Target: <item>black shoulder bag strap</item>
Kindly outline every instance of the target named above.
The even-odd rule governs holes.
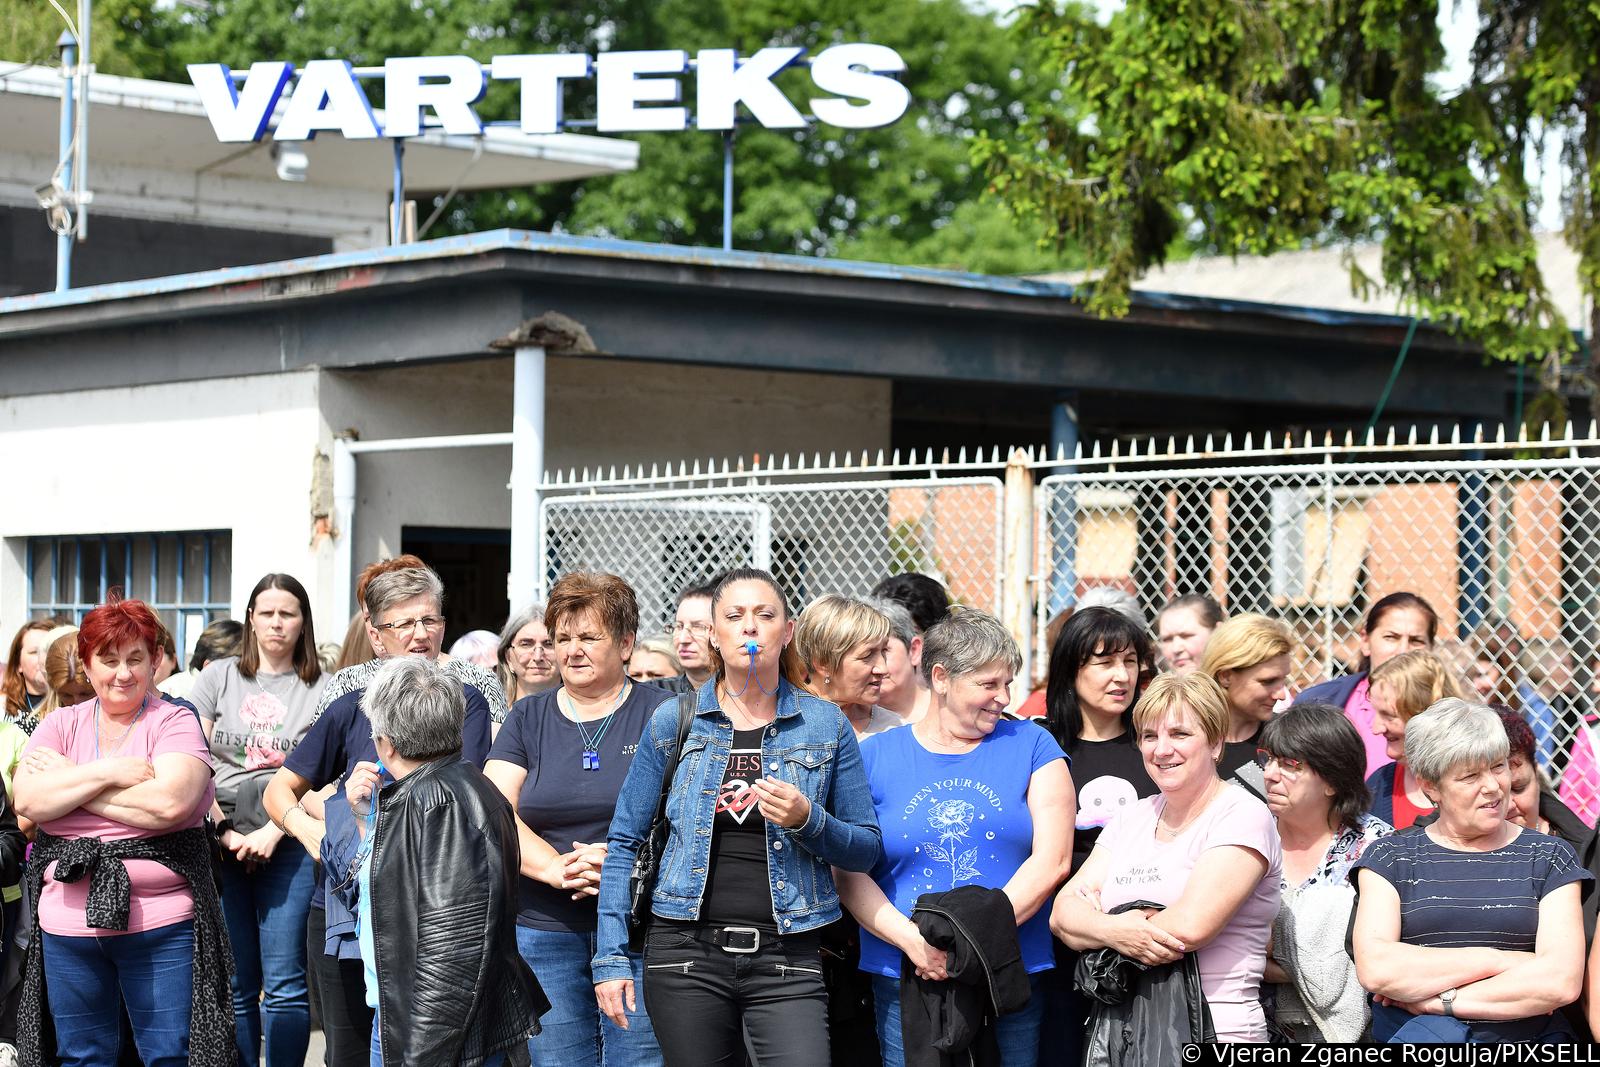
[[[644,935],[651,913],[651,900],[658,867],[671,828],[665,813],[667,802],[695,712],[696,692],[691,690],[678,697],[678,726],[676,744],[664,765],[658,802],[646,837],[639,850],[630,876],[629,947],[636,951],[642,950]]]

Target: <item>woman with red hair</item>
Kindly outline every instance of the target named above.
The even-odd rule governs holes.
[[[116,1064],[121,1050],[121,1018],[125,1004],[139,1054],[146,1067],[188,1064],[231,1067],[236,1057],[228,976],[231,965],[202,819],[213,799],[210,752],[195,715],[152,691],[152,676],[160,654],[160,622],[141,601],[115,599],[88,612],[77,637],[94,698],[53,712],[31,736],[14,781],[16,809],[39,826],[28,877],[37,906],[17,1025],[22,1062],[59,1062],[66,1067]],[[42,1016],[45,983],[53,1019],[53,1049]]]

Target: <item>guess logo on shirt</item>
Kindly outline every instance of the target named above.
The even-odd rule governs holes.
[[[736,748],[731,751],[714,809],[715,814],[729,817],[742,826],[752,811],[756,810],[757,796],[751,785],[761,776],[761,750],[757,748]]]

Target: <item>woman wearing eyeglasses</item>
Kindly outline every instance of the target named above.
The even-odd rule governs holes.
[[[379,658],[339,672],[329,681],[309,731],[276,772],[263,794],[267,812],[275,823],[316,858],[322,858],[326,825],[318,795],[361,762],[376,762],[371,724],[363,708],[364,693],[388,658],[411,657],[439,661],[445,672],[462,684],[466,700],[461,758],[481,766],[491,746],[491,723],[504,719],[504,694],[494,674],[463,660],[442,658],[440,652],[445,628],[442,581],[427,567],[409,567],[376,573],[364,590],[368,632]],[[312,896],[306,934],[310,969],[316,974],[321,1019],[328,1046],[328,1063],[334,1067],[354,1067],[367,1062],[372,1021],[363,993],[353,919],[326,906],[321,881]],[[337,792],[327,806],[345,803]],[[331,870],[325,863],[324,880]]]
[[[1299,704],[1278,715],[1263,728],[1257,759],[1266,786],[1266,801],[1276,819],[1282,851],[1281,903],[1264,980],[1275,985],[1274,1028],[1289,1041],[1350,1043],[1360,1040],[1368,1022],[1366,997],[1343,945],[1356,898],[1349,874],[1371,842],[1393,832],[1388,824],[1366,813],[1370,796],[1362,777],[1365,755],[1363,742],[1341,708],[1327,704]]]
[[[534,604],[510,618],[501,632],[498,649],[498,675],[510,706],[520,699],[555,688],[560,682],[555,662],[554,645],[545,623],[545,604]]]
[[[589,964],[595,953],[598,884],[607,859],[607,832],[639,740],[655,709],[672,698],[666,690],[630,680],[625,673],[639,621],[634,591],[619,577],[598,572],[564,575],[551,589],[545,620],[553,639],[561,686],[517,701],[495,742],[484,772],[517,812],[521,854],[520,894],[515,939],[524,959],[535,968],[552,1006],[527,1046],[532,1063],[544,1067],[599,1067],[603,1064],[660,1065],[662,1055],[641,1002],[622,1028],[600,1014]],[[643,988],[643,967],[635,960],[633,981]]]

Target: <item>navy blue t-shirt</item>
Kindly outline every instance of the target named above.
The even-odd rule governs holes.
[[[622,786],[639,742],[654,710],[675,695],[649,684],[635,683],[611,718],[586,722],[583,728],[592,739],[603,726],[597,745],[599,769],[584,769],[584,742],[578,726],[560,710],[556,689],[523,698],[514,704],[488,756],[528,770],[515,805],[518,815],[529,828],[559,852],[569,852],[574,842],[605,843]],[[597,923],[597,899],[591,896],[574,902],[569,893],[524,876],[520,878],[518,925],[552,931],[594,931]]]
[[[1526,952],[1535,950],[1540,903],[1547,894],[1567,884],[1591,880],[1593,876],[1579,864],[1571,846],[1564,840],[1525,829],[1506,847],[1486,852],[1467,852],[1444,848],[1420,828],[1381,838],[1369,844],[1354,867],[1373,871],[1394,886],[1400,899],[1401,942],[1430,948],[1483,947]]]
[[[286,756],[283,766],[309,781],[313,791],[345,775],[360,761],[376,762],[377,754],[372,737],[370,721],[361,706],[365,688],[347,691],[331,702],[315,720],[301,742]],[[490,721],[489,704],[482,692],[472,684],[463,682],[466,705],[463,733],[462,759],[481,767],[490,750]],[[312,907],[325,907],[324,884],[319,880],[312,897]]]

